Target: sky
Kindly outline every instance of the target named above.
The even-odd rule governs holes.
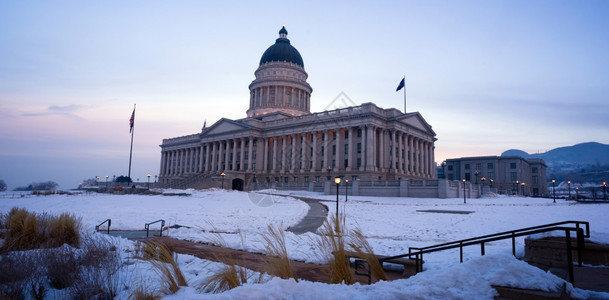
[[[370,101],[384,108],[404,109],[404,93],[395,91],[400,80],[406,76],[407,112],[418,111],[436,131],[435,161],[466,156],[499,155],[510,148],[536,153],[589,141],[609,144],[609,34],[609,1],[335,1],[268,1],[263,4],[242,1],[129,1],[80,2],[76,1],[1,1],[0,8],[0,177],[11,189],[34,182],[54,180],[64,189],[77,187],[84,178],[128,175],[130,145],[129,118],[136,103],[136,111],[131,178],[143,182],[159,173],[161,140],[200,132],[204,121],[209,126],[221,118],[244,119],[249,103],[249,87],[263,52],[273,44],[282,25],[286,26],[291,43],[300,51],[312,87],[311,112],[334,108],[334,100],[343,92],[354,106]]]

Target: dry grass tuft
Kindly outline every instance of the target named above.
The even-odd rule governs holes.
[[[225,254],[221,256],[216,256],[216,261],[221,262],[226,266],[221,268],[214,274],[206,278],[199,289],[205,292],[220,293],[242,285],[248,282],[250,279],[246,268],[237,265],[232,256],[231,251],[227,246],[227,244],[218,230],[216,230],[213,224],[208,224],[213,228],[212,232],[214,232],[214,244],[225,248]],[[239,229],[238,233],[240,236],[243,247],[246,239],[245,233]],[[257,281],[261,281],[261,277]]]
[[[148,261],[152,264],[162,277],[164,282],[166,285],[168,294],[172,294],[178,291],[180,286],[188,286],[188,285],[183,274],[174,258],[173,251],[165,244],[153,241],[148,241],[144,243],[142,251],[143,256],[141,258]]]
[[[80,237],[81,221],[73,215],[64,213],[57,217],[44,214],[31,213],[24,209],[20,208],[12,208],[10,212],[4,217],[4,224],[8,227],[4,237],[5,241],[3,247],[4,251],[28,250],[39,248],[49,248],[58,247],[64,244],[78,247],[80,243]]]
[[[349,236],[350,240],[348,244],[353,250],[355,252],[361,257],[365,259],[370,269],[372,275],[377,281],[382,280],[386,281],[387,277],[378,259],[374,253],[372,248],[359,228],[350,232]]]
[[[163,297],[161,295],[151,292],[150,289],[140,285],[140,286],[133,291],[129,297],[129,299],[136,300],[155,300],[160,299]]]
[[[226,262],[224,267],[217,273],[212,275],[206,279],[201,289],[206,292],[219,293],[235,288],[247,283],[248,279],[247,271],[245,268],[241,267],[235,265],[231,258],[229,262]]]
[[[267,233],[262,235],[265,242],[265,249],[268,259],[269,273],[284,279],[293,278],[297,281],[296,275],[293,271],[291,262],[288,256],[284,233],[280,228],[269,225]]]
[[[327,259],[328,263],[329,276],[328,283],[339,283],[352,284],[355,282],[354,275],[350,267],[350,262],[345,251],[345,239],[344,228],[345,220],[344,215],[339,215],[338,219],[333,216],[330,217],[330,221],[326,220],[319,233],[321,238],[317,241],[317,246],[323,256]]]

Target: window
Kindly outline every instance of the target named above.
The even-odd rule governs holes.
[[[345,138],[346,140],[349,136],[349,132],[347,129],[345,132]]]
[[[494,169],[494,164],[492,163],[487,163],[487,169]]]
[[[321,146],[321,154],[323,157],[325,149],[324,146]]]
[[[448,171],[453,171],[453,165],[448,165]]]
[[[470,181],[471,179],[470,173],[465,173],[465,179],[466,181]]]
[[[465,170],[470,170],[470,164],[465,164]]]
[[[537,167],[533,167],[532,169],[532,173],[538,173],[538,168]]]
[[[358,143],[357,146],[357,152],[358,154],[361,153],[361,143]]]
[[[481,164],[482,163],[476,163],[476,170],[481,170],[482,169]]]
[[[244,159],[247,160],[249,159],[249,152],[244,152]]]
[[[257,157],[257,152],[258,151],[254,150],[252,152],[252,159],[256,159]]]
[[[305,183],[309,183],[309,176],[305,176],[304,179]]]
[[[514,182],[517,180],[517,173],[515,172],[510,172],[510,179],[513,183]]]
[[[510,163],[510,169],[516,169],[516,163]]]
[[[344,147],[344,154],[347,155],[349,154],[349,144],[345,144]]]
[[[362,129],[358,129],[357,133],[357,137],[361,137],[362,135]]]
[[[361,166],[361,158],[357,158],[357,167],[360,168]]]
[[[336,155],[336,145],[333,145],[332,148],[332,155]]]
[[[348,166],[348,159],[344,159],[344,168],[347,168]]]
[[[315,182],[318,183],[320,182],[320,176],[315,176]]]

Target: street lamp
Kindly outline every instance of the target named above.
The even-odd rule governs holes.
[[[337,177],[334,178],[334,181],[336,185],[336,216],[337,228],[338,226],[338,220],[339,198],[339,185],[341,181],[341,178],[337,176]]]
[[[493,179],[490,179],[490,187],[492,190],[494,181]]]
[[[606,201],[607,198],[606,193],[606,189],[607,185],[606,182],[604,182],[602,183],[603,193],[603,197]]]
[[[147,188],[150,189],[150,180],[151,174],[147,174]]]
[[[220,174],[222,178],[222,189],[224,189],[224,181],[225,173],[223,172]]]
[[[556,203],[555,188],[555,179],[552,179],[553,195],[553,202]]]
[[[154,183],[158,182],[157,181],[157,179],[158,175],[155,175],[155,179]]]
[[[525,193],[525,182],[523,182],[521,183],[522,189],[522,195],[525,196],[526,196]]]
[[[484,190],[484,184],[486,180],[487,179],[483,176],[482,178],[481,176],[482,188],[481,194],[483,194]]]
[[[99,181],[100,177],[98,176],[96,176],[96,186],[99,186]]]
[[[476,181],[475,179],[475,184],[478,184],[478,180],[477,180],[479,173],[479,172],[477,169],[474,173],[475,177]]]
[[[109,176],[107,175],[105,176],[106,182],[106,190],[108,187],[108,180]]]
[[[579,187],[577,187],[575,188],[576,192],[576,201],[578,201],[579,197],[578,198],[578,193]]]
[[[464,204],[466,204],[466,192],[465,185],[466,179],[464,178],[462,179],[463,185],[463,192]]]
[[[516,180],[515,183],[515,187],[514,185],[513,190],[515,190],[516,195],[519,195],[519,180]]]
[[[348,200],[348,184],[349,180],[347,178],[345,181],[345,192],[346,198],[345,202],[349,201]]]
[[[568,186],[568,199],[570,200],[571,183],[570,179],[568,182],[567,180]]]

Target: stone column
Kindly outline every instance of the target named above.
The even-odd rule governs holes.
[[[287,171],[287,137],[289,136],[282,136],[282,147],[281,152],[282,150],[281,157],[281,165],[280,172],[283,173]]]
[[[329,165],[328,161],[329,155],[329,132],[327,129],[323,134],[324,137],[322,146],[324,147],[324,157],[323,155],[324,162],[322,167],[322,171],[327,171]]]
[[[312,139],[312,150],[313,148],[312,155],[312,167],[311,171],[314,172],[318,170],[317,165],[318,167],[317,156],[317,150],[318,152],[317,145],[317,132],[315,131],[311,133]]]
[[[336,138],[336,144],[335,142],[336,148],[336,153],[335,158],[336,164],[334,167],[334,171],[337,172],[341,169],[341,136],[341,128],[337,128],[336,130],[335,128]]]
[[[219,141],[218,144],[218,172],[224,172],[224,149],[224,141]]]
[[[263,138],[263,153],[261,153],[263,165],[262,168],[263,172],[267,172],[268,170],[267,164],[268,164],[269,149],[268,143],[269,145],[269,141],[268,138]]]
[[[365,155],[365,165],[364,169],[368,171],[374,171],[373,167],[374,167],[373,161],[374,157],[373,148],[373,130],[372,126],[368,125],[367,125],[365,129],[365,147],[362,147],[364,152],[362,156],[363,158]]]
[[[277,159],[277,141],[278,137],[273,137],[273,150],[272,164],[271,173],[276,172],[276,171],[277,163],[276,165]]]
[[[253,146],[255,138],[249,138],[248,145],[248,158],[247,165],[248,163],[247,170],[253,171],[253,167],[252,163],[254,162],[253,153]],[[258,154],[258,151],[257,152]]]
[[[297,161],[296,162],[297,152],[297,135],[295,134],[294,133],[291,137],[291,152],[292,150],[291,161],[292,159],[290,171],[292,173],[294,173],[296,169],[296,165]]]
[[[347,129],[348,135],[348,150],[347,156],[348,164],[346,170],[347,171],[351,171],[353,168],[353,161],[355,156],[354,151],[355,153],[354,149],[356,149],[354,142],[353,136],[355,131],[354,132],[354,127],[350,127]]]

